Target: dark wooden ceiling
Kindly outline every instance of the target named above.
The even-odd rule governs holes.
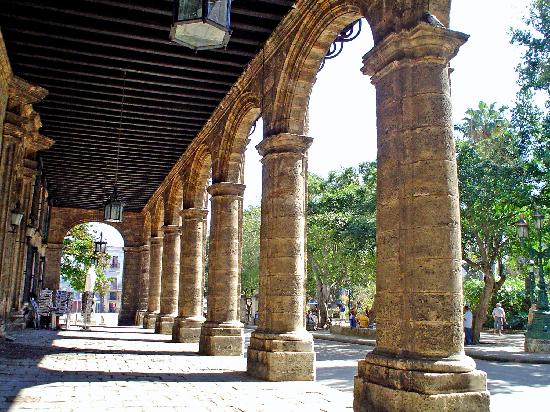
[[[292,0],[233,0],[231,26],[233,32],[227,49],[195,52],[169,41],[173,0],[0,0],[0,24],[14,74],[49,90],[47,98],[35,107],[42,117],[42,133],[56,141],[55,145],[42,155],[45,173],[53,202],[58,207],[99,208],[113,188],[124,71],[126,71],[125,99],[120,142],[119,192],[130,210],[141,210],[166,175],[264,42],[292,5]]]

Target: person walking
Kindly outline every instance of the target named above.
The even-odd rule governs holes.
[[[506,317],[504,309],[502,307],[501,302],[497,303],[492,313],[494,320],[494,333],[499,333],[497,334],[501,336],[504,325],[506,321]]]
[[[470,309],[469,305],[465,305],[464,308],[464,325],[465,341],[465,345],[472,345],[473,343],[473,315]]]
[[[351,308],[349,317],[350,323],[350,327],[352,328],[356,328],[357,326],[357,321],[356,317],[357,313],[357,309],[356,309],[355,305]]]

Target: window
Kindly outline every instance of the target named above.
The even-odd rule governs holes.
[[[118,256],[112,256],[111,264],[110,267],[113,268],[118,268],[120,267],[119,258]]]
[[[109,300],[117,300],[117,292],[109,292]]]

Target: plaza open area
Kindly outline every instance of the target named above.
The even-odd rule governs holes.
[[[69,331],[27,330],[17,333],[15,342],[0,343],[0,410],[19,411],[31,410],[84,411],[100,410],[111,411],[240,411],[245,412],[268,411],[352,411],[353,378],[357,371],[357,361],[373,348],[368,341],[347,342],[345,336],[321,334],[315,341],[316,357],[316,382],[267,382],[254,379],[246,374],[246,363],[244,357],[218,357],[198,356],[198,344],[174,343],[163,335],[155,334],[150,330],[132,327],[93,327],[89,332],[73,326]],[[540,358],[527,358],[518,363],[509,355],[522,352],[519,346],[521,336],[513,335],[498,340],[489,335],[483,335],[485,343],[470,349],[472,356],[495,356],[493,361],[475,360],[479,368],[488,373],[488,387],[491,394],[491,411],[516,411],[523,406],[545,405],[550,402],[550,355]],[[247,330],[247,343],[251,330]]]

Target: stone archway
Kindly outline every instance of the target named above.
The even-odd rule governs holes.
[[[109,224],[119,231],[124,240],[125,249],[124,282],[122,293],[122,304],[119,314],[119,324],[128,325],[133,323],[138,308],[139,294],[138,283],[140,275],[139,249],[143,244],[142,234],[143,220],[141,213],[131,212],[124,212],[124,222]],[[50,220],[50,227],[46,252],[46,260],[44,280],[44,288],[59,289],[61,259],[63,240],[69,229],[80,223],[93,222],[103,222],[101,211],[53,207]]]

